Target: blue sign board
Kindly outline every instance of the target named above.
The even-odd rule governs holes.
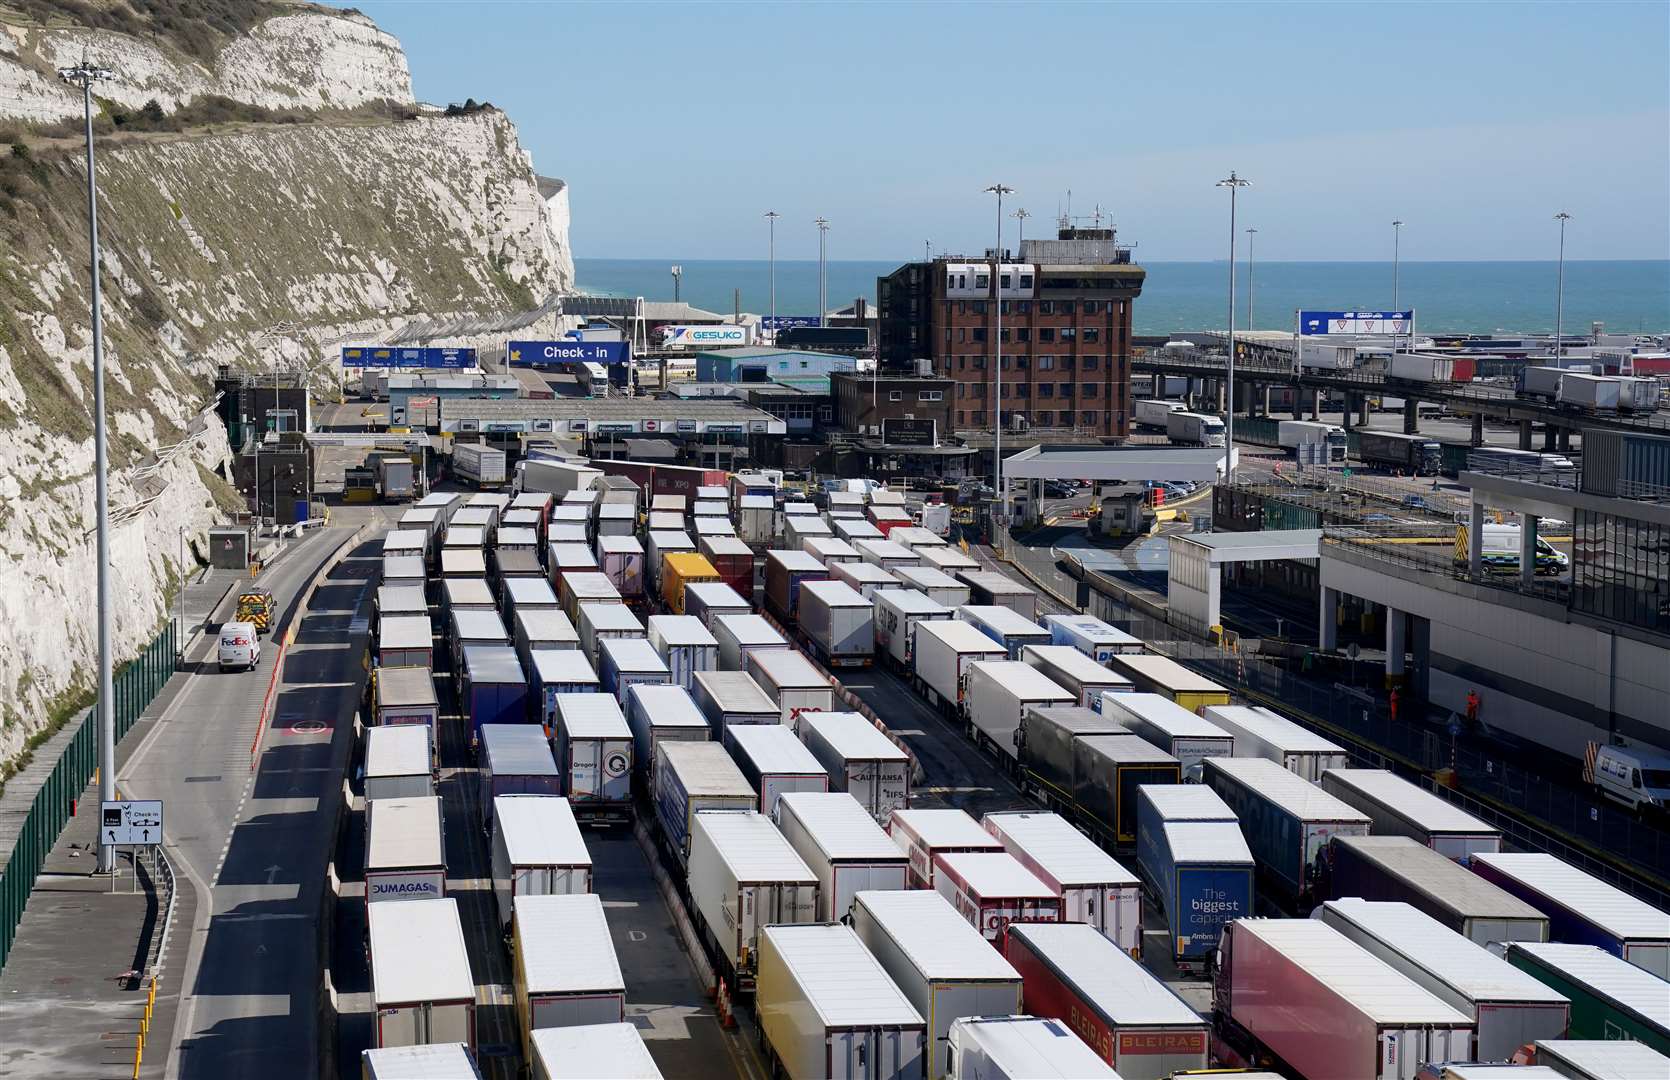
[[[507,365],[511,367],[545,367],[565,363],[626,364],[629,359],[628,343],[617,341],[520,341],[512,340],[507,343]]]
[[[769,316],[759,317],[759,325],[762,329],[775,331],[784,329],[806,327],[815,327],[820,325],[820,321],[817,316],[805,316],[785,315]]]
[[[342,351],[342,366],[348,367],[393,368],[419,368],[457,370],[473,369],[477,367],[477,351],[473,348],[363,346],[343,346]]]
[[[1300,335],[1407,335],[1411,333],[1414,315],[1413,310],[1389,311],[1302,311],[1298,312],[1298,331]]]

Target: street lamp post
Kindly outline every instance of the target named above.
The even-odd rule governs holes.
[[[772,319],[771,329],[775,335],[777,328],[775,322],[776,313],[775,296],[774,234],[775,230],[775,222],[781,215],[772,209],[764,215],[768,222],[768,270],[769,312]]]
[[[1248,262],[1247,327],[1249,331],[1254,327],[1254,238],[1259,230],[1255,227],[1250,227],[1245,230],[1248,238],[1247,258]]]
[[[1239,188],[1250,186],[1250,182],[1240,177],[1232,170],[1230,176],[1217,182],[1216,186],[1229,188],[1230,196],[1228,328],[1226,375],[1226,417],[1224,475],[1226,484],[1233,483],[1234,443],[1234,416],[1235,408],[1234,385],[1235,333],[1235,270],[1236,197]]]
[[[821,216],[814,220],[819,230],[819,319],[818,326],[826,326],[827,300],[826,267],[826,241],[829,223],[826,219]]]
[[[1017,209],[1010,215],[1017,219],[1018,223],[1017,246],[1018,250],[1024,250],[1024,223],[1027,218],[1031,216],[1029,211],[1026,208],[1022,207]]]
[[[994,447],[993,451],[994,485],[1003,520],[1006,525],[1009,514],[1008,493],[1002,472],[1001,440],[1002,428],[1002,352],[1001,348],[1002,316],[1001,263],[1003,252],[1002,248],[1003,196],[1015,192],[1012,187],[997,183],[982,190],[996,195],[996,246],[993,253],[992,292],[996,322],[996,329],[993,338],[995,378],[994,395]]]
[[[1400,264],[1400,239],[1401,227],[1404,222],[1400,219],[1392,222],[1394,229],[1394,287],[1393,310],[1399,310],[1400,292],[1400,282],[1399,278]]]
[[[673,265],[670,269],[675,291],[674,301],[676,303],[680,301],[680,289],[682,273],[682,265]]]
[[[102,308],[95,158],[91,106],[91,87],[94,82],[114,79],[113,71],[90,65],[84,58],[80,65],[58,69],[58,76],[65,82],[82,88],[87,161],[91,326],[93,362],[95,484],[98,693],[95,705],[98,731],[99,793],[101,802],[114,801],[116,771],[112,663],[107,443],[102,336]],[[114,871],[115,845],[99,844],[96,869],[103,874]]]
[[[1559,257],[1557,275],[1557,299],[1554,355],[1556,368],[1563,354],[1563,279],[1564,239],[1566,228],[1566,222],[1572,217],[1569,213],[1562,211],[1554,215],[1559,224],[1560,235],[1559,244]]]

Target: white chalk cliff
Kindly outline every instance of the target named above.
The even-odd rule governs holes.
[[[296,5],[226,42],[212,64],[172,51],[166,42],[65,25],[8,25],[0,12],[0,131],[16,132],[22,156],[0,141],[0,440],[0,762],[91,681],[95,657],[90,318],[85,239],[85,174],[78,141],[44,138],[31,127],[80,116],[80,96],[50,76],[52,66],[88,58],[121,74],[99,94],[120,107],[136,108],[154,98],[168,113],[207,93],[266,108],[334,110],[308,123],[215,125],[211,130],[117,135],[100,143],[99,178],[113,507],[123,508],[113,542],[117,654],[133,656],[164,619],[183,532],[202,551],[205,530],[237,502],[217,475],[229,457],[226,432],[205,410],[215,366],[306,352],[300,333],[254,346],[277,323],[299,322],[320,360],[340,338],[381,339],[415,320],[490,318],[532,308],[573,285],[565,188],[546,198],[510,119],[496,110],[400,119],[335,112],[379,102],[412,103],[409,72],[399,43],[362,16]]]

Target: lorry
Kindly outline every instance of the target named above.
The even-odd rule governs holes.
[[[926,1023],[849,926],[823,924],[767,926],[761,931],[755,1005],[769,1067],[797,1080],[919,1080],[926,1074]]]
[[[704,810],[726,810],[751,811],[757,804],[758,797],[723,746],[715,742],[664,741],[656,747],[657,757],[653,771],[653,790],[657,818],[664,843],[682,867],[687,861],[694,814]]]
[[[822,516],[815,513],[809,514],[785,514],[782,530],[784,550],[813,554],[812,548],[808,546],[815,538],[833,538],[832,529]],[[854,559],[860,558],[854,548],[849,556]]]
[[[971,603],[961,610],[976,611],[994,607],[1003,608],[1036,627],[1038,595],[1036,590],[998,572],[965,569],[957,572],[955,576],[969,586],[971,591]]]
[[[1474,1040],[1465,1060],[1488,1062],[1508,1062],[1519,1048],[1540,1038],[1563,1038],[1569,1025],[1569,1000],[1484,947],[1470,941],[1407,904],[1350,898],[1327,901],[1312,915],[1474,1022]]]
[[[1080,922],[1090,925],[1135,957],[1141,952],[1141,883],[1137,877],[1061,816],[1050,812],[1016,811],[984,814],[981,825],[1002,843],[1006,851],[1061,898],[1061,921]]]
[[[710,627],[719,645],[719,670],[740,671],[744,669],[749,655],[758,651],[790,649],[788,642],[765,617],[750,613],[716,614]]]
[[[504,646],[473,646],[463,650],[463,673],[459,693],[473,738],[478,740],[483,726],[526,722],[531,711],[528,679],[513,648]]]
[[[1023,648],[1029,645],[1050,645],[1050,632],[1039,626],[1030,619],[1007,606],[999,605],[970,605],[956,608],[955,617],[976,627],[994,641],[1003,646],[1007,659],[1019,662]]]
[[[798,629],[801,636],[810,646],[813,653],[829,667],[867,667],[872,664],[875,652],[874,610],[872,602],[851,586],[839,580],[811,580],[803,583],[800,588]]]
[[[956,852],[1003,853],[1002,843],[983,829],[976,820],[963,810],[951,808],[895,810],[886,827],[892,841],[906,854],[910,868],[909,889],[934,889],[937,855]]]
[[[829,774],[831,791],[845,792],[854,798],[876,822],[886,824],[895,810],[908,808],[910,798],[912,765],[910,755],[894,743],[863,715],[850,712],[802,712],[796,720],[796,730],[800,739]]]
[[[1473,1042],[1474,1024],[1466,1015],[1432,995],[1319,919],[1243,919],[1233,921],[1224,928],[1213,986],[1213,1003],[1229,1043],[1248,1056],[1273,1055],[1299,1075],[1374,1080],[1414,1080],[1424,1062],[1467,1060]]]
[[[717,535],[704,535],[699,538],[699,550],[717,572],[721,582],[729,585],[740,594],[745,592],[752,596],[754,581],[754,554],[748,544],[735,536]],[[686,606],[688,610],[688,583],[686,589]]]
[[[777,700],[760,687],[751,675],[740,671],[697,672],[693,696],[699,709],[709,724],[711,739],[722,743],[727,727],[739,724],[756,724],[775,725],[781,723],[781,708]]]
[[[1103,707],[1104,696],[1108,694],[1120,695],[1132,692],[1132,684],[1128,679],[1087,656],[1071,645],[1026,645],[1021,648],[1019,659],[1077,697],[1074,704],[1099,712]]]
[[[862,561],[886,571],[892,571],[921,565],[920,556],[907,547],[890,539],[867,538],[854,541],[852,545],[860,554]]]
[[[1664,979],[1670,979],[1670,914],[1663,911],[1548,854],[1537,852],[1482,852],[1473,855],[1468,864],[1473,871],[1549,916],[1551,940],[1596,945]]]
[[[580,636],[572,621],[559,609],[537,609],[516,612],[512,619],[513,643],[524,663],[528,663],[528,656],[535,651],[580,651]]]
[[[1178,759],[1185,780],[1196,782],[1200,780],[1204,758],[1235,756],[1235,737],[1214,723],[1183,708],[1168,698],[1158,694],[1104,692],[1101,697],[1101,711],[1127,726],[1130,731]]]
[[[1359,429],[1358,456],[1363,463],[1395,469],[1413,476],[1438,475],[1442,467],[1442,448],[1437,441],[1424,436],[1396,432]]]
[[[1166,918],[1173,963],[1182,970],[1201,971],[1211,964],[1224,923],[1253,914],[1255,862],[1239,827],[1227,807],[1202,785],[1145,785],[1138,788],[1137,862]],[[1217,804],[1210,807],[1203,798],[1169,798],[1174,791],[1198,792]]]
[[[752,605],[741,593],[724,583],[702,582],[685,586],[685,615],[699,619],[704,626],[712,633],[717,616],[731,614],[748,614],[752,612]],[[751,585],[747,593],[752,593]]]
[[[485,489],[503,487],[507,482],[505,452],[477,443],[455,443],[452,450],[452,472],[455,477],[478,488]],[[527,473],[523,472],[523,484],[527,484]],[[543,490],[535,486],[528,490]]]
[[[775,541],[778,535],[775,502],[773,496],[753,494],[740,496],[737,512],[740,539],[749,544],[763,547]]]
[[[600,657],[599,670],[602,692],[613,696],[618,704],[624,704],[629,686],[645,683],[671,683],[671,673],[667,664],[648,641],[639,636],[603,639],[599,646]]]
[[[1374,835],[1406,835],[1452,859],[1463,860],[1475,852],[1500,851],[1502,838],[1498,830],[1437,795],[1383,769],[1332,768],[1325,771],[1321,779],[1321,788],[1371,817]]]
[[[888,665],[899,671],[908,672],[911,667],[914,645],[914,628],[917,623],[926,620],[943,620],[952,618],[952,611],[914,588],[884,588],[872,593],[872,624],[876,651]]]
[[[626,604],[617,602],[598,602],[580,605],[578,622],[581,651],[595,669],[600,667],[602,658],[602,642],[607,640],[645,637],[646,630],[644,625]]]
[[[380,669],[406,667],[429,669],[434,665],[433,627],[426,614],[409,616],[391,616],[380,620],[375,645],[376,666]],[[227,623],[228,628],[251,627],[249,623]],[[258,644],[252,640],[251,644],[258,656]]]
[[[749,652],[744,666],[747,673],[768,696],[778,703],[781,723],[792,726],[795,718],[803,711],[830,711],[834,709],[834,688],[830,680],[797,650],[767,650]]]
[[[914,678],[932,704],[938,704],[945,715],[962,719],[966,679],[973,664],[980,662],[1008,661],[1008,649],[968,621],[954,619],[919,622],[915,627],[912,669]]]
[[[645,553],[642,543],[634,536],[601,535],[597,539],[598,562],[603,573],[612,582],[624,600],[637,601],[643,597],[645,590]]]
[[[1061,920],[1063,904],[1059,895],[1006,851],[940,852],[934,855],[933,889],[951,903],[957,912],[987,940],[1001,950],[1004,931],[1012,922],[1057,922]]]
[[[849,794],[842,792],[797,791],[785,793],[777,800],[771,817],[777,828],[819,879],[818,920],[829,922],[847,921],[856,895],[864,890],[906,890],[909,873],[908,858],[859,803]]]
[[[814,556],[802,550],[786,551],[771,550],[766,553],[765,578],[765,609],[787,626],[797,619],[801,585],[806,581],[827,579],[828,573],[823,563]]]
[[[745,777],[758,793],[757,811],[768,818],[773,814],[778,798],[788,792],[828,792],[828,774],[789,728],[778,724],[738,724],[725,728],[723,742]]]
[[[1018,734],[1018,758],[1022,776],[1029,786],[1036,789],[1049,805],[1072,812],[1073,807],[1073,743],[1079,736],[1101,734],[1125,734],[1128,730],[1124,724],[1104,713],[1099,714],[1081,706],[1031,706],[1024,714]]]
[[[871,601],[879,590],[900,590],[899,578],[869,561],[836,563],[830,568],[831,580],[849,587]]]
[[[412,798],[427,797],[434,794],[434,761],[433,732],[425,725],[398,725],[369,728],[365,734],[365,757],[363,767],[363,793],[367,802],[384,798]]]
[[[1657,410],[1659,395],[1657,379],[1598,375],[1567,371],[1560,380],[1555,400],[1562,409],[1598,414],[1652,412]]]
[[[1337,425],[1301,420],[1281,420],[1278,424],[1278,444],[1284,449],[1292,450],[1303,460],[1308,460],[1301,447],[1309,445],[1325,446],[1325,457],[1320,460],[1330,463],[1344,463],[1347,455],[1347,440],[1345,431]],[[1309,457],[1309,461],[1318,461],[1317,457]]]
[[[433,732],[438,721],[439,711],[438,697],[435,690],[433,673],[427,668],[403,667],[380,669],[373,673],[373,695],[372,726],[424,725],[431,730],[431,746],[436,744]]]
[[[1180,761],[1176,758],[1134,734],[1080,735],[1073,743],[1073,782],[1074,802],[1079,818],[1115,844],[1133,843],[1137,837],[1138,811],[1138,787],[1145,785],[1178,784],[1182,782]]]
[[[1153,400],[1137,400],[1133,407],[1133,419],[1136,426],[1167,430],[1169,417],[1174,413],[1185,411],[1186,407],[1184,403],[1179,401]]]
[[[522,492],[547,493],[560,496],[572,491],[589,489],[594,477],[601,475],[600,471],[586,464],[565,462],[531,457],[516,463],[517,489]]]
[[[1178,411],[1170,414],[1166,419],[1166,431],[1170,441],[1178,445],[1208,447],[1223,447],[1225,443],[1225,424],[1219,417],[1196,413]]]
[[[1612,1039],[1605,1040],[1568,1038],[1563,1040],[1539,1040],[1534,1049],[1535,1064],[1530,1069],[1547,1068],[1562,1080],[1656,1080],[1670,1072],[1670,1056],[1640,1042]],[[1521,1080],[1517,1073],[1490,1080]],[[1524,1080],[1537,1080],[1534,1074],[1527,1070]]]
[[[979,741],[999,751],[1009,762],[1018,764],[1021,725],[1029,707],[1078,705],[1078,698],[1070,691],[1059,686],[1033,667],[1013,660],[997,661],[976,661],[968,666],[964,684],[964,711],[971,734]]]
[[[1662,1054],[1670,1054],[1670,1003],[1663,980],[1596,946],[1564,943],[1514,942],[1506,944],[1504,956],[1508,963],[1529,974],[1567,998],[1571,1004],[1569,1038],[1596,1040],[1635,1040]]]
[[[513,903],[512,957],[514,1002],[524,1057],[531,1057],[533,1031],[545,1028],[624,1021],[625,986],[601,898],[592,893],[563,895],[530,895],[516,897]]]
[[[497,798],[504,795],[542,795],[559,796],[563,794],[563,776],[558,767],[545,732],[538,726],[526,724],[492,724],[482,728],[479,755],[480,770],[479,790],[483,826],[490,836],[495,825],[493,814]]]
[[[943,897],[932,891],[861,891],[850,908],[852,929],[917,1012],[927,1020],[928,1080],[951,1076],[947,1050],[953,1023],[964,1017],[1008,1016],[1022,1013],[1022,978]]]
[[[1211,1062],[1209,1023],[1136,959],[1088,925],[1075,923],[1011,924],[1002,945],[1004,957],[1022,977],[1026,1010],[1034,1016],[1062,1021],[1124,1080],[1164,1080],[1181,1071],[1207,1068]],[[1322,1073],[1314,1075],[1342,1076],[1358,1074]]]
[[[563,777],[564,792],[576,814],[584,820],[625,820],[631,813],[632,787],[633,736],[616,699],[605,692],[560,694],[556,698],[556,724],[552,739],[553,753]]]
[[[687,615],[651,615],[648,620],[648,641],[669,668],[671,682],[688,690],[694,687],[694,677],[697,672],[715,670],[718,665],[718,641],[696,616]]]
[[[1404,902],[1480,946],[1517,940],[1546,941],[1549,934],[1549,918],[1528,904],[1409,836],[1336,836],[1332,841],[1330,889],[1331,897],[1359,897],[1370,900]]]
[[[1447,383],[1456,381],[1456,360],[1448,355],[1406,352],[1396,352],[1390,357],[1386,377],[1388,382]]]
[[[903,568],[893,573],[903,587],[920,591],[935,602],[948,609],[954,609],[970,602],[971,590],[967,585],[937,567],[924,565],[920,567]]]
[[[1125,653],[1142,653],[1146,648],[1139,638],[1120,630],[1093,616],[1080,613],[1046,614],[1041,621],[1043,626],[1051,632],[1051,644],[1071,646],[1099,664],[1104,663],[1113,655]]]
[[[1253,706],[1213,705],[1204,710],[1204,718],[1235,738],[1235,756],[1243,758],[1264,758],[1309,781],[1320,782],[1324,773],[1330,769],[1350,767],[1349,753],[1342,747],[1266,708]]]
[[[491,876],[500,926],[506,933],[510,932],[515,897],[534,895],[562,895],[592,892],[593,865],[568,798],[544,795],[506,795],[494,799],[495,828],[491,849]]]
[[[1231,696],[1228,690],[1166,656],[1146,653],[1121,653],[1108,658],[1107,663],[1109,667],[1130,679],[1136,691],[1162,694],[1189,711],[1198,712],[1207,706],[1228,704]]]
[[[650,1054],[636,1025],[628,1022],[537,1029],[532,1033],[529,1066],[532,1080],[594,1080],[605,1076],[628,1080],[663,1080],[663,1075]]]
[[[634,746],[633,761],[639,789],[646,793],[653,791],[653,772],[658,757],[657,748],[663,741],[707,741],[711,734],[710,725],[686,688],[673,684],[636,684],[629,689],[626,716],[633,734]]]
[[[1260,870],[1260,881],[1270,898],[1304,913],[1318,898],[1329,895],[1327,881],[1331,857],[1330,839],[1336,835],[1369,835],[1371,819],[1271,760],[1260,758],[1208,758],[1204,763],[1203,782],[1212,788],[1235,813]]]
[[[429,1077],[443,1076],[460,1080],[482,1080],[467,1046],[461,1042],[364,1049],[360,1055],[360,1080],[425,1080]]]
[[[705,810],[693,814],[687,877],[691,904],[707,939],[713,943],[730,984],[743,993],[753,990],[761,929],[767,925],[806,924],[818,921],[819,881],[770,819],[751,811]]]
[[[1019,1015],[964,1016],[952,1022],[946,1040],[946,1076],[952,1080],[1031,1080],[1038,1077],[1070,1077],[1079,1080],[1118,1080],[1118,1074],[1059,1021]]]
[[[674,614],[684,614],[685,590],[689,584],[701,582],[719,582],[720,578],[718,571],[708,559],[695,552],[678,551],[666,553],[663,557],[659,576],[662,600],[668,611]]]
[[[645,543],[646,595],[662,596],[662,569],[667,555],[680,552],[693,552],[697,550],[694,540],[681,529],[664,529],[655,527],[656,523],[652,520]],[[652,514],[653,519],[658,515]]]
[[[475,1008],[476,993],[456,899],[449,897],[369,905],[366,911],[371,992],[374,1020],[373,1045],[378,1048],[456,1042],[474,1049],[476,1042]]]
[[[365,801],[366,837],[364,875],[366,904],[444,897],[446,872],[443,838],[441,799],[435,795],[409,798],[378,798]]]

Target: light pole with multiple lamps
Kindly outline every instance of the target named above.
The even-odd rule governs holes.
[[[1022,207],[1017,209],[1010,215],[1016,219],[1018,223],[1017,244],[1018,251],[1024,250],[1024,221],[1032,215],[1026,208]]]
[[[826,241],[829,224],[828,220],[820,216],[814,220],[819,230],[819,307],[818,326],[826,326],[827,300],[826,267]]]
[[[1217,182],[1216,186],[1229,188],[1230,195],[1228,331],[1227,338],[1225,437],[1224,478],[1226,484],[1233,484],[1234,444],[1234,417],[1235,407],[1234,384],[1235,334],[1235,269],[1236,199],[1238,188],[1250,186],[1250,182],[1240,177],[1232,170],[1230,176]]]
[[[114,79],[113,71],[89,64],[85,58],[78,66],[57,69],[62,81],[82,88],[87,161],[91,325],[93,366],[93,383],[97,623],[98,665],[98,692],[95,704],[98,732],[99,793],[101,803],[114,801],[116,771],[112,664],[107,445],[102,334],[102,300],[100,282],[100,249],[98,233],[96,175],[90,89],[94,82]],[[114,872],[115,852],[114,845],[99,845],[96,870],[102,873]]]
[[[1008,494],[1002,472],[1001,440],[1002,426],[1002,351],[1001,347],[1002,319],[1002,294],[1001,279],[1003,219],[1003,196],[1014,192],[1013,188],[997,182],[983,190],[996,196],[996,246],[993,252],[992,291],[996,323],[993,339],[995,377],[994,396],[994,446],[993,451],[994,487],[1004,525],[1008,519]]]
[[[772,332],[776,333],[775,277],[774,246],[775,221],[781,216],[777,211],[772,210],[766,212],[764,216],[768,221],[768,273],[769,311],[772,321]]]
[[[1255,227],[1249,227],[1245,231],[1248,236],[1247,258],[1248,262],[1247,321],[1247,328],[1250,332],[1254,325],[1254,238],[1259,230]]]
[[[681,298],[681,289],[682,265],[674,265],[670,267],[670,273],[673,280],[675,293],[673,302],[678,303]]]
[[[1393,311],[1399,310],[1400,292],[1400,242],[1401,226],[1405,223],[1400,219],[1392,221],[1394,229],[1394,284]]]
[[[1564,240],[1567,221],[1571,219],[1571,215],[1563,210],[1554,216],[1559,223],[1559,257],[1557,275],[1557,298],[1554,355],[1555,364],[1557,367],[1563,354],[1563,280]]]

